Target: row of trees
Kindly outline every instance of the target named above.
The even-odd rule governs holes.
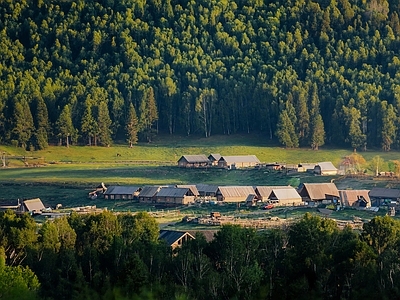
[[[73,213],[70,217],[45,222],[40,228],[29,215],[18,216],[10,211],[0,213],[1,248],[6,250],[1,254],[0,273],[5,276],[14,276],[14,280],[0,282],[0,295],[13,295],[18,284],[31,297],[50,299],[252,299],[392,299],[400,297],[400,222],[387,216],[374,218],[364,225],[360,233],[347,227],[340,231],[334,221],[307,214],[284,229],[274,229],[262,231],[230,225],[222,227],[215,235],[213,240],[208,242],[200,232],[195,240],[189,241],[173,252],[168,245],[158,239],[158,223],[146,213],[113,215],[109,212],[93,215],[80,216]]]
[[[149,142],[157,132],[201,135],[264,132],[266,139],[277,139],[287,147],[307,146],[316,149],[324,143],[344,145],[355,148],[379,147],[387,151],[400,145],[400,70],[400,26],[398,1],[378,0],[369,1],[257,0],[192,1],[171,0],[162,2],[153,0],[129,1],[63,1],[59,3],[21,0],[0,2],[0,142],[38,149],[46,147],[48,141],[62,140],[64,144],[75,142],[108,146],[114,141],[124,139],[132,146],[138,138]]]

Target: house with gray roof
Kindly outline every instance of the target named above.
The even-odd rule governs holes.
[[[206,167],[210,165],[210,162],[206,155],[183,155],[178,161],[178,166],[181,167],[191,168],[200,167]]]
[[[398,189],[382,188],[374,188],[369,191],[369,195],[371,202],[371,206],[376,207],[382,206],[383,205],[387,205],[400,203],[400,190]]]
[[[195,238],[191,233],[187,232],[170,230],[161,230],[159,236],[159,240],[164,240],[168,246],[169,245],[172,249],[173,250],[177,248],[177,247],[181,247],[183,243],[187,242],[187,241],[195,239]]]
[[[275,189],[284,189],[288,187],[289,186],[256,186],[255,188],[255,192],[257,196],[257,198],[261,201],[267,202],[274,188]]]
[[[200,196],[205,197],[215,197],[218,189],[218,186],[216,185],[200,184],[197,184],[196,186]]]
[[[210,160],[211,165],[216,166],[218,165],[218,162],[219,160],[222,156],[219,154],[211,154],[208,156],[209,162]]]
[[[300,205],[304,204],[302,198],[294,188],[290,186],[287,186],[283,188],[273,188],[271,193],[269,197],[269,201],[271,201],[277,203],[277,205],[282,206],[293,206]]]
[[[40,199],[41,198],[35,198],[33,199],[25,200],[23,201],[23,205],[21,205],[18,211],[19,212],[23,213],[27,212],[33,215],[37,214],[41,214],[44,209],[45,211],[45,207]]]
[[[242,168],[255,167],[259,165],[260,163],[259,159],[254,155],[244,155],[242,156],[223,156],[219,159],[218,163],[218,167],[222,168],[235,169]]]
[[[156,203],[156,196],[159,191],[162,187],[163,186],[144,186],[140,192],[138,196],[139,202],[142,203]]]
[[[216,194],[217,200],[217,201],[232,202],[245,202],[249,195],[255,195],[254,187],[250,186],[219,186]]]
[[[104,199],[117,200],[121,199],[125,200],[129,200],[136,199],[142,189],[138,186],[109,186],[106,191],[103,193]]]
[[[314,173],[318,175],[337,175],[338,171],[338,169],[331,163],[333,162],[319,162],[314,168]]]
[[[156,203],[158,204],[173,205],[185,205],[194,202],[196,197],[190,188],[165,187],[162,187],[156,196]]]

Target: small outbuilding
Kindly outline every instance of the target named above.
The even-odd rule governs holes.
[[[366,208],[371,206],[371,204],[369,194],[369,190],[339,190],[340,201],[342,206],[345,207]]]
[[[104,199],[117,200],[121,199],[124,200],[131,200],[136,199],[139,194],[141,190],[141,188],[137,186],[111,186],[107,188],[107,189],[104,193]]]
[[[181,167],[191,168],[200,167],[206,167],[210,165],[210,162],[208,158],[204,155],[183,155],[178,161],[178,166]]]
[[[338,171],[338,169],[330,162],[321,162],[314,166],[314,173],[318,175],[337,175]]]
[[[218,167],[232,169],[245,168],[258,166],[260,163],[259,159],[254,155],[245,155],[243,156],[223,156],[219,159],[218,163]]]

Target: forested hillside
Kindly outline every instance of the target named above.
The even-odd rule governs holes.
[[[204,135],[263,132],[266,139],[277,139],[287,147],[311,147],[316,149],[324,143],[362,149],[370,147],[378,147],[387,151],[400,145],[400,70],[400,42],[399,1],[375,0],[366,1],[344,0],[307,1],[219,0],[195,1],[165,0],[44,1],[8,0],[0,3],[0,142],[32,149],[44,149],[49,142],[109,145],[114,141],[123,140],[132,145],[139,139],[149,141],[158,133],[193,135]]]

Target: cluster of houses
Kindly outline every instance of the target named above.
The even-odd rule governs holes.
[[[319,175],[338,175],[338,169],[330,162],[311,163],[292,165],[281,163],[261,163],[259,159],[254,155],[228,156],[222,156],[219,154],[211,154],[207,157],[206,155],[183,155],[178,161],[178,166],[188,168],[216,167],[228,169],[252,168],[265,168],[273,170],[285,170],[291,172],[312,172]]]

